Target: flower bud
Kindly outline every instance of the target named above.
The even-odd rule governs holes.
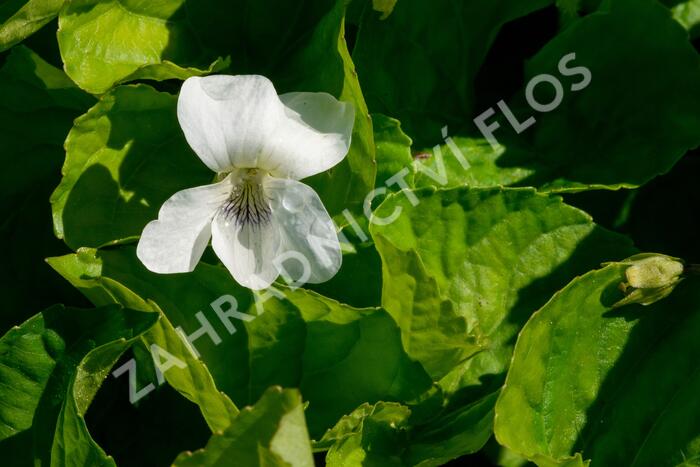
[[[674,258],[661,255],[657,255],[637,261],[629,267],[625,273],[629,286],[640,289],[658,288],[669,285],[677,281],[684,269],[683,263]]]
[[[634,304],[649,305],[664,298],[669,295],[683,278],[682,275],[685,269],[684,264],[680,259],[660,254],[646,253],[633,256],[623,261],[613,264],[630,265],[625,271],[627,282],[620,283],[620,288],[626,296],[614,304],[613,308]]]

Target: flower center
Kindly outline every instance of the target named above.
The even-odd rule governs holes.
[[[256,169],[248,169],[242,173],[239,180],[235,185],[227,201],[222,205],[221,212],[228,223],[232,221],[241,226],[250,225],[254,227],[265,225],[270,220],[272,212],[268,200],[265,195],[261,181],[261,176]]]

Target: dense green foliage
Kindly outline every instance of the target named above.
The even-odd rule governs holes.
[[[458,458],[467,465],[540,466],[700,466],[700,271],[698,175],[700,171],[700,0],[160,0],[8,0],[0,4],[0,174],[2,267],[0,271],[0,466],[84,466],[440,466]],[[339,165],[308,180],[341,230],[345,246],[342,270],[329,282],[291,288],[280,279],[269,291],[255,292],[238,285],[210,250],[191,273],[160,275],[148,271],[137,258],[135,245],[145,226],[174,192],[212,182],[213,175],[188,146],[177,119],[178,92],[184,79],[213,74],[260,74],[270,78],[279,92],[326,92],[356,108],[350,153]],[[640,251],[664,254],[673,275],[638,261]],[[491,109],[487,119],[497,143],[475,123]],[[551,80],[532,91],[529,84],[545,75]],[[531,102],[559,102],[544,112]],[[552,78],[561,85],[561,97],[552,92]],[[200,331],[194,345],[182,338]]]

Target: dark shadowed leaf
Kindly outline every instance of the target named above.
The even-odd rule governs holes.
[[[144,85],[121,86],[103,97],[91,110],[77,120],[66,141],[66,158],[63,169],[63,179],[51,198],[56,233],[73,249],[86,246],[95,247],[137,238],[146,224],[156,217],[162,203],[178,191],[186,188],[210,183],[214,176],[187,145],[176,116],[176,97]]]
[[[239,405],[252,404],[271,384],[300,388],[309,405],[307,418],[312,436],[320,435],[341,417],[362,403],[384,400],[413,401],[431,387],[430,379],[421,366],[408,358],[402,347],[399,329],[388,314],[380,309],[356,309],[304,290],[280,290],[275,293],[255,294],[237,285],[224,268],[201,264],[192,274],[174,275],[157,275],[144,270],[130,246],[108,251],[81,250],[77,255],[51,259],[51,264],[95,303],[123,303],[138,309],[153,309],[145,300],[151,300],[165,315],[164,326],[180,326],[190,335],[202,327],[196,312],[212,326],[221,342],[215,343],[206,333],[195,342],[202,361],[193,359],[176,333],[158,326],[144,338],[158,337],[157,343],[193,367],[192,361],[210,371],[216,386],[230,396]],[[186,395],[198,394],[192,386],[201,378],[191,376],[191,382],[169,382]],[[233,305],[241,314],[236,318],[220,319],[215,310],[231,311]],[[199,388],[201,408],[213,410],[207,396],[209,389]],[[165,377],[174,377],[185,370],[172,368]]]
[[[38,465],[75,466],[85,465],[114,466],[114,462],[90,437],[83,417],[102,381],[118,358],[136,339],[156,322],[159,315],[128,310],[115,306],[85,310],[55,306],[40,313],[0,338],[0,382],[0,398],[3,402],[0,412],[0,450],[11,465]]]
[[[695,103],[700,101],[700,57],[689,42],[686,31],[672,19],[667,9],[654,0],[621,0],[606,3],[600,11],[578,20],[553,40],[526,65],[526,80],[548,73],[561,81],[564,101],[556,109],[544,114],[530,109],[521,97],[512,108],[521,122],[530,116],[536,117],[536,123],[518,137],[508,136],[507,123],[495,135],[508,149],[498,162],[502,167],[531,167],[536,173],[519,183],[556,191],[573,191],[598,188],[636,187],[669,170],[687,151],[700,145],[700,108]],[[535,88],[534,99],[546,105],[554,100],[552,84],[541,84]],[[584,85],[584,77],[576,67],[586,67],[590,73],[590,84],[581,90],[571,91],[573,85]],[[575,53],[575,59],[567,65],[566,77],[561,74],[561,59]],[[518,146],[526,150],[523,154],[516,152]]]
[[[64,155],[62,144],[74,119],[94,103],[94,99],[80,90],[58,69],[50,65],[25,46],[17,46],[9,54],[0,72],[0,139],[1,143],[0,158],[4,167],[0,174],[0,197],[3,201],[1,209],[0,238],[2,262],[0,269],[0,292],[4,298],[0,321],[8,326],[26,320],[32,312],[58,302],[81,304],[81,297],[55,275],[43,260],[47,256],[65,253],[66,247],[53,234],[48,196],[60,179],[60,168]]]
[[[357,44],[353,53],[370,111],[377,112],[400,119],[409,135],[415,139],[419,147],[424,148],[441,139],[441,128],[445,125],[464,129],[471,121],[474,111],[474,79],[502,24],[547,6],[551,0],[503,0],[486,2],[475,0],[442,0],[427,2],[420,0],[399,0],[387,19],[381,19],[381,13],[367,9],[361,21]]]

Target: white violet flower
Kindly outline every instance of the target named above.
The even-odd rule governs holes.
[[[166,201],[160,209],[158,219],[145,226],[137,250],[138,257],[149,270],[159,273],[179,273],[193,271],[211,239],[213,249],[238,283],[252,289],[266,289],[281,273],[287,281],[318,283],[332,278],[340,267],[342,256],[335,226],[315,191],[297,180],[328,170],[343,160],[349,149],[354,118],[354,106],[339,101],[329,94],[298,92],[278,95],[270,80],[258,75],[190,77],[183,83],[178,102],[177,115],[188,143],[207,166],[219,175],[219,182],[178,192]]]

